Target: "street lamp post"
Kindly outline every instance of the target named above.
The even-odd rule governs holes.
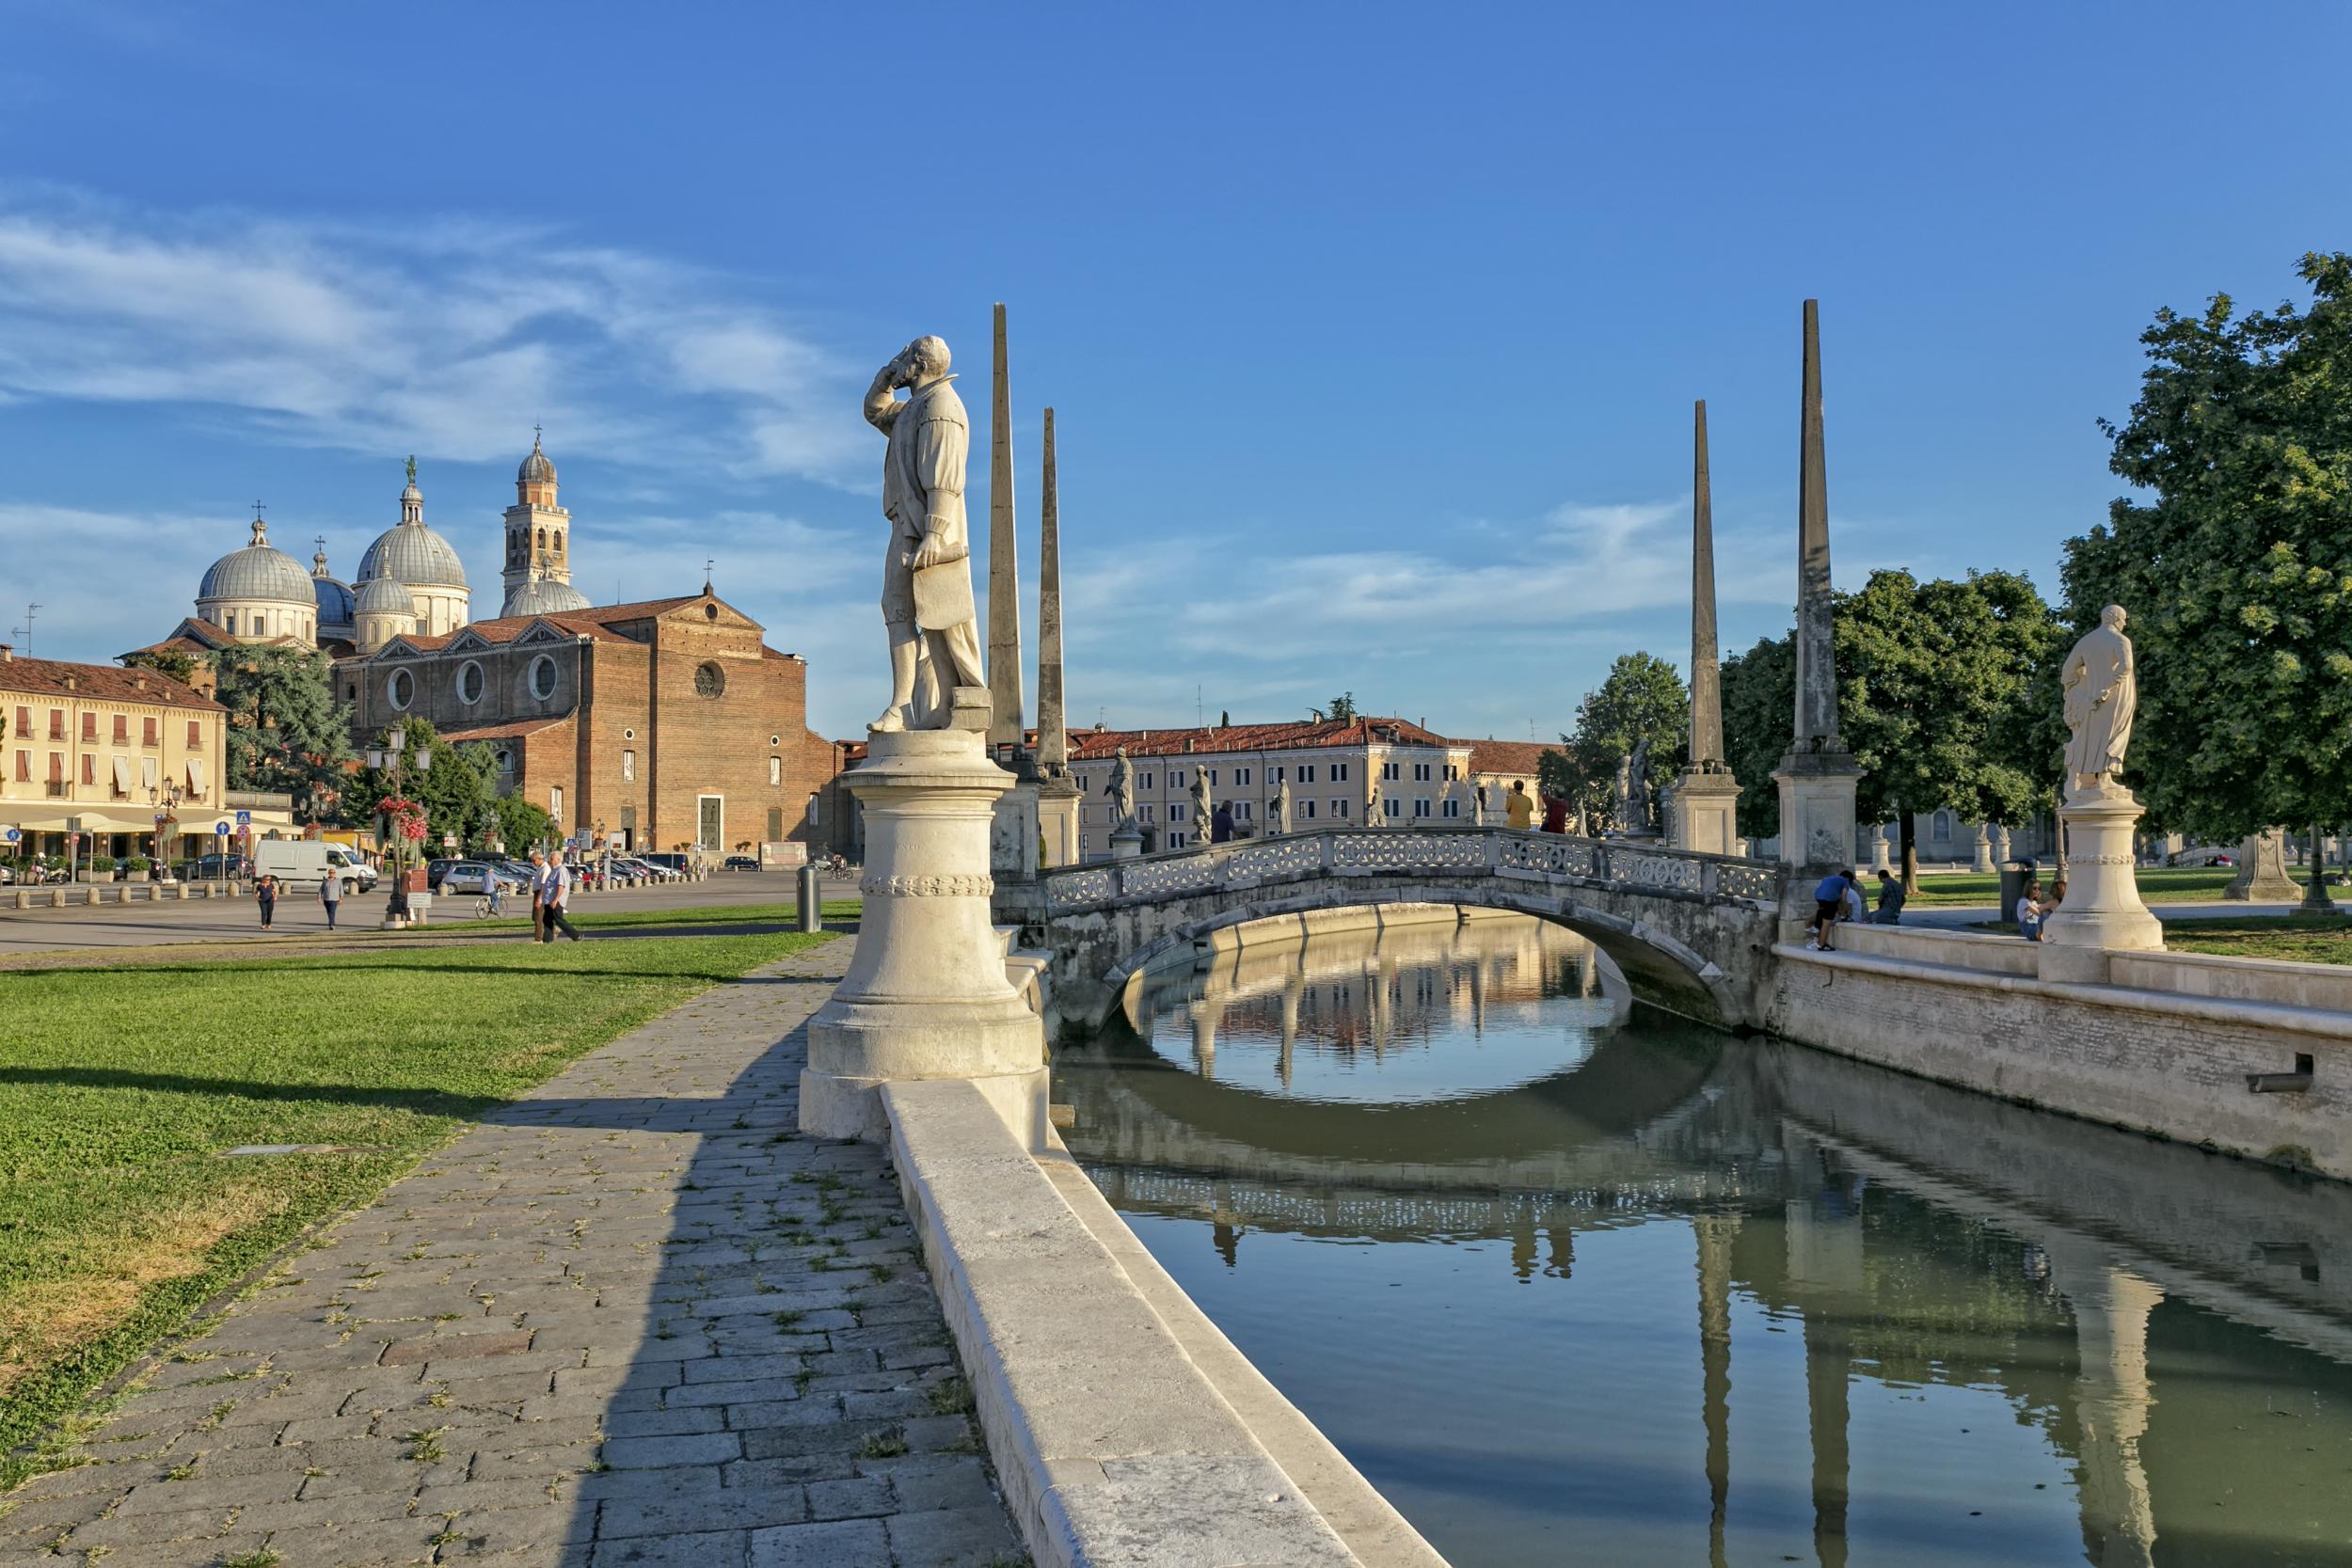
[[[153,818],[153,851],[151,879],[167,881],[173,880],[164,844],[164,831],[166,823],[176,820],[176,809],[184,797],[177,782],[167,782],[159,785],[151,785],[148,789]]]
[[[379,808],[377,820],[378,839],[390,872],[391,889],[385,912],[386,920],[405,920],[410,912],[400,843],[391,830],[389,816]],[[405,780],[407,769],[405,725],[395,724],[388,729],[379,746],[368,748],[366,755],[369,766],[379,772],[388,771],[391,774],[391,793],[394,798],[405,799]],[[430,771],[430,748],[419,747],[413,767],[421,773]]]

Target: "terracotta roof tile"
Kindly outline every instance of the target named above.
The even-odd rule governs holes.
[[[0,691],[34,695],[49,700],[96,700],[143,704],[221,712],[221,705],[154,670],[14,657],[0,662]]]
[[[493,722],[442,729],[437,732],[440,739],[453,744],[466,742],[520,738],[569,721],[572,716],[568,714],[554,717]]]
[[[1455,742],[1471,748],[1470,771],[1475,774],[1510,774],[1533,781],[1536,776],[1539,757],[1543,752],[1563,750],[1560,745],[1530,742],[1502,741],[1489,738]]]
[[[1290,749],[1359,747],[1368,744],[1442,746],[1458,745],[1418,724],[1397,718],[1369,717],[1349,721],[1299,721],[1127,731],[1086,730],[1073,732],[1069,738],[1073,761],[1106,759],[1123,745],[1132,756],[1181,755],[1188,752],[1209,753]]]

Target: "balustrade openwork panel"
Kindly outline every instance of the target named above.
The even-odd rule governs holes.
[[[1599,848],[1591,842],[1550,835],[1530,835],[1511,833],[1500,839],[1497,865],[1499,869],[1589,879],[1597,875]]]
[[[1612,845],[1607,853],[1607,879],[1614,885],[1699,893],[1701,887],[1702,861],[1641,852]]]
[[[1402,830],[1376,830],[1329,834],[1331,849],[1330,863],[1334,869],[1368,869],[1403,871],[1484,869],[1486,863],[1485,836],[1475,833],[1431,833]]]

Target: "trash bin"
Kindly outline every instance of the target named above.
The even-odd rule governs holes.
[[[2005,920],[2010,917],[2026,886],[2039,876],[2037,861],[2027,858],[2003,863],[1998,871],[2000,917]]]
[[[815,932],[822,929],[822,908],[818,868],[813,862],[803,865],[798,872],[798,927],[802,932]]]

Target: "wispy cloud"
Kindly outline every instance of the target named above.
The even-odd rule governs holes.
[[[474,461],[508,451],[519,420],[540,417],[617,462],[653,467],[712,464],[740,477],[790,474],[834,483],[867,482],[853,393],[835,360],[791,321],[739,297],[740,285],[657,256],[576,245],[560,232],[463,220],[377,227],[220,213],[155,214],[47,192],[0,198],[0,397],[191,404],[223,411],[271,439],[374,453],[398,450]]]

